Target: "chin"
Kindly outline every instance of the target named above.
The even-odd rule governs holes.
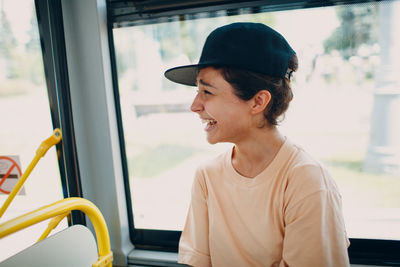
[[[216,141],[212,141],[207,139],[208,143],[213,145],[219,143]]]
[[[219,143],[219,141],[215,139],[207,137],[207,142],[210,144],[215,144]]]

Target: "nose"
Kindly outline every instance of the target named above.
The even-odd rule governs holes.
[[[201,112],[204,108],[202,101],[201,101],[199,93],[197,93],[194,99],[190,108],[192,112],[197,112],[195,113]]]

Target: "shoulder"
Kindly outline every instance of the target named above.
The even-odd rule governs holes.
[[[291,144],[293,155],[288,166],[288,178],[286,192],[287,200],[298,201],[317,192],[328,192],[336,194],[339,194],[337,186],[333,178],[327,168],[320,162],[314,158],[302,148],[295,144]]]
[[[304,184],[308,186],[313,186],[313,190],[337,190],[336,185],[330,173],[324,164],[317,160],[307,152],[301,147],[293,143],[292,146],[293,156],[289,165],[289,183],[300,184]]]
[[[196,177],[199,176],[209,176],[215,173],[220,173],[224,171],[227,167],[228,161],[231,155],[231,149],[213,158],[202,163],[197,167],[196,172]]]
[[[217,156],[200,164],[197,168],[195,172],[194,182],[192,190],[196,191],[200,190],[207,194],[208,190],[208,187],[212,186],[220,177],[224,176],[227,169],[228,159],[230,158],[231,152],[229,150],[224,153],[220,154]]]

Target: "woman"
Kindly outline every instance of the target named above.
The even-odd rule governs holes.
[[[175,82],[199,87],[191,108],[205,124],[208,143],[230,142],[234,144],[231,150],[198,168],[192,190],[192,199],[179,247],[179,262],[197,267],[208,266],[349,266],[347,251],[348,244],[341,209],[341,198],[335,183],[327,171],[302,149],[280,133],[277,128],[278,120],[284,114],[292,98],[290,82],[292,72],[297,70],[297,58],[295,52],[281,35],[267,26],[259,23],[235,23],[215,29],[207,38],[198,64],[173,68],[166,71],[165,76]]]

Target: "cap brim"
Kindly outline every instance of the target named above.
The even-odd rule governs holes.
[[[198,72],[200,65],[198,64],[195,65],[189,65],[172,68],[165,71],[164,76],[168,79],[174,82],[190,86],[195,86],[197,85],[196,81]]]

